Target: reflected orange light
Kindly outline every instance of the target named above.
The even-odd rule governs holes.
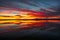
[[[0,24],[3,24],[5,26],[0,26],[1,27],[6,27],[10,28],[8,26],[12,25],[12,23],[15,27],[15,25],[19,25],[19,28],[30,27],[32,27],[43,26],[45,22],[60,22],[60,21],[56,20],[43,20],[44,19],[55,19],[60,18],[60,16],[51,16],[47,17],[44,12],[36,12],[29,10],[17,10],[19,11],[15,10],[4,10],[0,11]],[[38,20],[38,19],[42,19],[42,20]],[[6,25],[7,23],[8,25]],[[11,25],[9,25],[9,24],[10,24]]]
[[[1,19],[0,23],[0,27],[7,28],[10,28],[12,26],[12,27],[18,25],[17,28],[26,28],[35,27],[39,27],[44,26],[46,22],[56,23],[60,23],[60,20],[4,20],[2,21]],[[10,27],[9,27],[9,26],[10,26]]]

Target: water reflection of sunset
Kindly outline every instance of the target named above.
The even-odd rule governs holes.
[[[17,25],[19,29],[20,28],[35,27],[39,27],[44,26],[46,22],[57,22],[55,23],[59,22],[58,23],[60,22],[59,20],[49,20],[52,19],[59,19],[60,17],[60,16],[46,16],[45,12],[40,12],[29,10],[24,9],[20,9],[10,8],[0,7],[1,8],[0,13],[0,27],[9,28],[11,28],[8,26],[12,26],[12,27]],[[41,19],[41,20],[40,21],[40,19]],[[47,21],[47,19],[48,19],[48,20]]]
[[[60,20],[0,20],[0,27],[4,28],[8,28],[12,27],[17,26],[17,28],[24,28],[35,27],[39,27],[44,26],[46,22],[59,23],[60,21]]]

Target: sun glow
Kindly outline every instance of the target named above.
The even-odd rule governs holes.
[[[0,24],[4,24],[3,28],[4,27],[8,27],[7,26],[6,24],[10,25],[8,24],[13,25],[11,24],[15,25],[19,25],[20,28],[27,27],[39,26],[43,26],[45,22],[57,22],[55,23],[59,22],[60,22],[60,21],[56,20],[42,20],[45,19],[56,19],[60,18],[60,16],[49,16],[47,17],[44,12],[36,12],[29,10],[17,10],[19,11],[13,10],[4,10],[0,11]],[[2,27],[1,25],[0,27]],[[39,20],[38,21],[38,19],[39,19]],[[40,21],[40,19],[41,19],[41,20]]]

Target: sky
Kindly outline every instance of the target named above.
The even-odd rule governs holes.
[[[42,11],[46,13],[46,15],[51,15],[49,16],[54,15],[60,15],[60,3],[59,5],[60,1],[60,0],[0,0],[0,6],[2,6],[14,8],[20,8],[30,10],[35,11],[39,11],[37,12]]]
[[[31,10],[35,11],[40,10],[43,8],[55,8],[59,6],[59,0],[1,0],[0,2],[0,6],[4,6],[16,8],[22,8]]]

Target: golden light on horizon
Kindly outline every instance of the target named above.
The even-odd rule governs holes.
[[[60,18],[60,16],[49,16],[48,17],[46,15],[43,14],[46,14],[44,12],[33,12],[33,11],[30,11],[28,10],[28,11],[25,11],[23,10],[23,11],[16,11],[16,10],[2,10],[2,11],[0,11],[0,27],[7,27],[13,25],[14,26],[18,25],[19,26],[19,28],[24,28],[24,27],[33,27],[33,26],[36,26],[37,27],[37,26],[43,26],[43,25],[46,25],[44,23],[46,23],[46,22],[59,23],[60,22],[60,20],[53,20],[53,19],[57,19]],[[50,19],[52,19],[51,21]],[[44,19],[45,19],[45,20]],[[47,20],[46,20],[47,19]],[[3,25],[2,24],[3,24]],[[2,25],[2,26],[1,26]]]

